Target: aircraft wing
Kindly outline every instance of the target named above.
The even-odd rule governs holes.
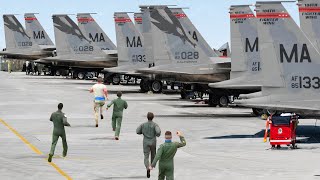
[[[245,76],[239,76],[241,77],[231,79],[229,80],[219,82],[215,83],[210,83],[209,86],[213,88],[217,88],[234,89],[244,89],[253,90],[257,89],[257,90],[261,89],[262,84],[260,81],[256,80],[250,81],[250,79],[248,78],[243,77]]]
[[[251,98],[253,99],[235,100],[234,102],[237,106],[255,108],[265,109],[272,110],[289,112],[302,113],[300,114],[313,113],[320,113],[320,107],[319,109],[320,100],[315,99],[313,100],[307,100],[295,99],[289,100],[283,101],[285,100],[279,100],[271,101],[271,96],[262,96],[264,97]]]
[[[39,45],[42,50],[47,51],[52,51],[56,50],[56,47],[53,45]]]

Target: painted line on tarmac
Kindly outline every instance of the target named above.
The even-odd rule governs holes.
[[[0,118],[0,122],[5,126],[18,137],[19,137],[22,142],[26,144],[29,148],[37,154],[39,155],[43,155],[43,153],[37,148],[26,139],[19,133],[13,128],[3,120],[1,119]],[[48,162],[53,168],[68,180],[72,180],[72,178],[68,175],[54,163],[52,162]]]

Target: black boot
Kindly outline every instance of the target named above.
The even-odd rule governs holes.
[[[150,178],[150,170],[148,168],[147,173],[147,178]]]
[[[48,161],[49,162],[53,161],[52,160],[53,155],[49,154]]]

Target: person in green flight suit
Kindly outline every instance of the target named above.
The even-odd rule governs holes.
[[[113,100],[108,104],[106,109],[110,108],[113,104],[114,105],[113,109],[112,120],[112,126],[114,132],[115,130],[115,140],[119,140],[119,136],[122,122],[123,112],[124,109],[127,109],[128,105],[126,101],[121,99],[122,94],[123,93],[119,91],[118,90],[117,95],[118,98]]]
[[[161,130],[158,124],[154,123],[153,121],[154,115],[152,112],[148,112],[147,116],[148,122],[146,122],[142,124],[137,128],[136,133],[140,135],[143,134],[144,138],[143,139],[143,145],[144,159],[144,163],[147,170],[147,178],[150,178],[150,171],[149,167],[150,166],[149,157],[151,152],[151,162],[153,161],[156,153],[156,145],[157,141],[156,137],[159,137],[161,134]]]
[[[60,137],[62,138],[63,150],[63,157],[66,157],[68,148],[66,137],[65,129],[64,126],[69,126],[71,125],[67,122],[67,118],[66,116],[62,111],[63,105],[64,104],[60,103],[58,105],[58,111],[55,112],[51,114],[50,121],[52,121],[54,126],[52,137],[52,143],[50,152],[48,160],[48,162],[51,162],[54,154],[55,148],[59,138]]]
[[[155,167],[158,161],[159,161],[159,173],[158,180],[164,180],[166,176],[166,180],[174,180],[174,157],[177,151],[177,149],[186,145],[186,143],[185,139],[180,131],[177,132],[177,134],[180,138],[180,142],[172,142],[172,133],[168,130],[165,134],[165,143],[161,145],[160,146],[157,152],[156,156],[151,165],[149,168],[151,170]]]

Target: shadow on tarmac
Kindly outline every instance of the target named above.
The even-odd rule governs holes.
[[[98,137],[96,138],[92,138],[88,140],[115,140],[114,137]]]
[[[169,115],[157,115],[157,117],[171,118],[169,117],[175,118],[179,117],[182,118],[186,117],[187,119],[187,117],[194,118],[192,117],[197,118],[205,118],[222,117],[226,117],[226,118],[230,117],[234,118],[232,117],[256,117],[254,116],[250,113],[246,114],[240,113],[242,114],[198,114],[184,113],[186,114]]]
[[[305,125],[301,125],[297,127],[296,133],[298,138],[297,143],[302,143],[309,144],[320,143],[320,126]],[[229,139],[248,138],[263,138],[265,130],[263,128],[262,130],[252,135],[230,135],[222,136],[208,137],[203,138],[205,139]]]
[[[143,176],[129,176],[127,177],[108,177],[96,179],[94,180],[98,180],[113,179],[144,179],[147,177]]]

